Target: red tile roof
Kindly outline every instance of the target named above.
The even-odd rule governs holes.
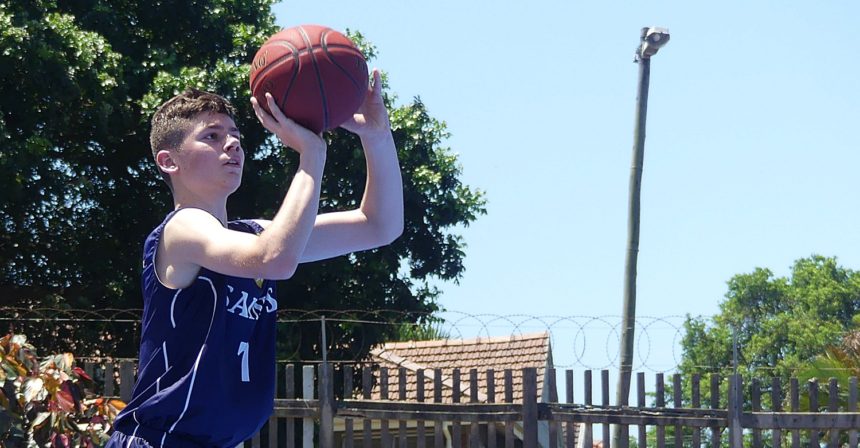
[[[388,399],[400,400],[399,368],[403,368],[406,376],[405,391],[407,400],[416,400],[418,388],[417,371],[424,369],[425,380],[424,391],[425,401],[434,401],[434,369],[442,369],[441,402],[453,403],[454,369],[460,369],[460,402],[471,402],[470,370],[477,369],[477,402],[489,402],[487,383],[487,369],[494,369],[495,402],[505,402],[505,388],[504,369],[512,369],[512,402],[520,402],[523,396],[522,369],[528,367],[537,368],[537,392],[539,400],[543,393],[545,370],[551,363],[549,334],[545,332],[525,335],[461,340],[446,339],[442,340],[386,343],[371,350],[372,360],[388,370]],[[372,399],[381,399],[380,384],[375,384],[372,391]]]

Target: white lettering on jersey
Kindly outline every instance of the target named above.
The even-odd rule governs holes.
[[[249,312],[247,300],[249,296],[247,292],[241,291],[241,297],[232,307],[228,309],[229,312],[235,314],[237,309],[239,310],[239,315],[245,318],[249,318]],[[229,306],[229,300],[228,303]]]
[[[251,297],[246,291],[240,291],[240,296],[230,307],[230,299],[228,296],[226,306],[228,307],[227,311],[233,314],[237,314],[241,317],[253,320],[258,320],[262,312],[271,313],[277,311],[277,301],[272,295],[273,289],[269,288],[264,297]],[[234,288],[228,285],[230,293],[234,292]]]
[[[267,292],[265,297],[261,298],[262,301],[266,302],[267,307],[266,310],[267,313],[271,313],[276,312],[278,308],[278,304],[276,299],[272,295],[272,288],[268,288]]]

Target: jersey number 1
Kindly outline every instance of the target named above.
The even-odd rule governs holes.
[[[249,369],[248,358],[249,344],[246,342],[240,342],[237,355],[241,355],[242,357],[241,376],[242,382],[249,382]]]

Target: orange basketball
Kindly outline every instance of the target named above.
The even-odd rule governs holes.
[[[250,72],[250,85],[252,94],[261,106],[268,111],[265,93],[269,92],[286,116],[316,133],[336,128],[352,116],[361,105],[366,95],[368,84],[368,73],[366,61],[360,50],[344,35],[327,27],[316,25],[303,25],[282,30],[269,38],[255,55]]]

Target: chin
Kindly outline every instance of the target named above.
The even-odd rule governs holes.
[[[241,185],[241,179],[233,185],[230,190],[230,192],[231,194],[238,190]]]

